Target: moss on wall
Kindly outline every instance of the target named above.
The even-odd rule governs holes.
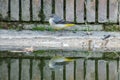
[[[112,25],[106,25],[102,26],[104,27],[104,31],[120,31],[120,25],[116,25],[110,24]]]
[[[45,17],[43,10],[40,10],[38,16],[41,20],[39,21],[42,23],[44,23]]]

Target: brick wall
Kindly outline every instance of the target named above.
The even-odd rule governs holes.
[[[83,24],[87,22],[90,23],[109,23],[107,22],[113,23],[117,23],[119,22],[119,18],[120,6],[118,5],[120,2],[119,0],[0,0],[0,15],[1,21],[15,21],[19,22],[20,21],[35,22],[39,22],[39,21],[43,22],[47,22],[49,18],[49,14],[50,16],[53,12],[62,18],[67,19],[65,20],[73,22],[77,23],[81,23]]]

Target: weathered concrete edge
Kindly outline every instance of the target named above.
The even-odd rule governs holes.
[[[10,26],[14,29],[20,29],[29,30],[34,29],[32,30],[36,29],[39,30],[37,29],[41,30],[46,29],[50,29],[48,28],[52,29],[52,28],[48,23],[44,24],[36,23],[31,23],[21,22],[23,23],[15,22],[0,22],[0,26],[4,29],[6,29],[8,25],[9,26]],[[100,31],[104,30],[104,28],[102,24],[80,24],[82,25],[76,24],[75,26],[67,28],[64,30],[75,31],[88,31],[86,30],[93,31]]]
[[[54,50],[54,49],[71,50],[75,50],[79,51],[83,50],[88,51],[98,51],[107,52],[120,51],[120,32],[87,32],[79,31],[75,33],[68,31],[58,31],[54,32],[46,31],[33,31],[25,30],[21,31],[9,30],[0,30],[0,49],[1,51],[8,50],[25,50],[23,49],[33,47],[35,51],[36,50],[46,50],[50,49]],[[109,36],[108,38],[104,39],[103,38],[107,36]]]

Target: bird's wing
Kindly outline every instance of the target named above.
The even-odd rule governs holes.
[[[60,20],[58,21],[54,20],[55,23],[58,24],[64,24],[66,22],[64,20]]]
[[[70,62],[56,62],[55,65],[65,65],[69,63]]]
[[[53,21],[57,24],[62,24],[71,23],[64,20],[57,16],[54,16],[54,20]]]

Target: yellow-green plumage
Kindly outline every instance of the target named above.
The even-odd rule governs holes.
[[[70,27],[75,26],[75,24],[65,24],[65,27]]]
[[[62,62],[67,61],[67,62],[75,60],[73,59],[72,59],[60,56],[56,56],[52,58],[51,61],[58,62]]]
[[[64,30],[66,28],[75,26],[75,24],[55,24],[54,27],[54,29],[59,30]]]
[[[74,59],[72,59],[60,56],[56,56],[52,58],[49,62],[49,66],[50,68],[54,68],[56,66],[64,65],[70,62],[74,61]]]
[[[65,61],[70,62],[74,60],[74,59],[65,58]]]

